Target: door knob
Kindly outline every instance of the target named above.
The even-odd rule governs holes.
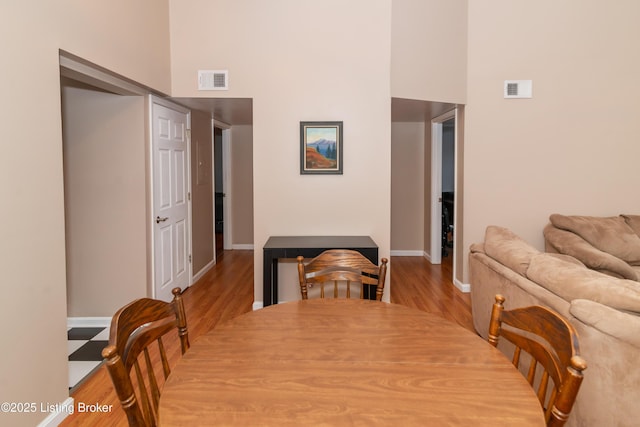
[[[164,221],[168,220],[168,217],[164,217],[162,218],[158,216],[156,218],[156,223],[164,222]]]

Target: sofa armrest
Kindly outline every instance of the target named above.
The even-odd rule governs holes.
[[[495,294],[502,294],[507,300],[510,307],[519,307],[542,304],[567,317],[569,316],[569,301],[564,300],[550,291],[524,277],[490,257],[481,251],[471,251],[469,255],[469,268],[471,291],[472,314],[475,330],[484,338],[488,338],[488,329],[492,306],[495,301]],[[477,250],[481,246],[476,246]]]
[[[543,232],[548,253],[549,252],[556,252],[572,256],[582,262],[588,267],[594,270],[617,277],[638,281],[640,279],[637,272],[628,264],[624,261],[608,253],[602,251],[594,247],[581,237],[569,231],[559,229],[548,223]]]
[[[470,247],[470,252],[473,253],[485,253],[484,244],[485,243],[472,243]]]
[[[613,337],[628,344],[640,350],[640,316],[617,310],[594,301],[582,299],[576,299],[571,302],[569,311],[575,318],[588,326],[592,327],[605,334]]]

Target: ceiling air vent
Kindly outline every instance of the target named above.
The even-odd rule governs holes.
[[[198,70],[198,90],[228,90],[228,70]]]
[[[532,80],[505,80],[504,85],[504,98],[532,98]]]

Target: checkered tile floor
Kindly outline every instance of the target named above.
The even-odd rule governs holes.
[[[76,327],[68,329],[69,390],[79,384],[95,370],[99,367],[103,360],[101,354],[102,349],[108,345],[109,328],[101,327]]]

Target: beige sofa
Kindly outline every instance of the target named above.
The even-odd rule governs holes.
[[[568,254],[582,261],[587,267],[603,273],[617,277],[640,281],[640,215],[622,215],[614,217],[568,216],[553,213],[550,217],[550,222],[545,228],[543,232],[545,239],[545,248],[547,252]]]
[[[506,297],[506,309],[537,304],[551,308],[566,317],[578,331],[582,356],[586,359],[588,366],[578,398],[567,425],[592,427],[640,425],[640,369],[637,364],[640,359],[640,283],[609,276],[587,268],[579,261],[569,256],[540,252],[506,228],[491,226],[486,229],[485,242],[472,245],[469,258],[472,309],[474,326],[480,335],[486,339],[494,296],[499,293]],[[501,351],[510,352],[505,346]]]

